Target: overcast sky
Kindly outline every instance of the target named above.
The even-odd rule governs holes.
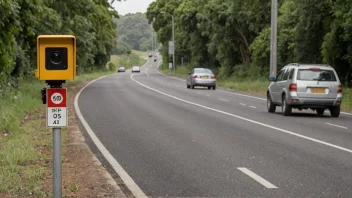
[[[124,0],[120,1],[115,1],[113,5],[114,8],[118,11],[119,15],[124,15],[129,13],[133,13],[140,12],[144,13],[146,12],[148,7],[151,2],[156,1],[154,0]]]

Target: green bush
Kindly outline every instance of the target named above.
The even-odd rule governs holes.
[[[114,63],[110,62],[108,64],[108,70],[111,71],[116,71],[117,69],[117,67]]]

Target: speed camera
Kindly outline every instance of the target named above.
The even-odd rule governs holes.
[[[35,72],[35,76],[40,80],[52,81],[59,80],[74,80],[76,73],[76,40],[75,36],[71,35],[41,35],[37,37],[37,68]]]

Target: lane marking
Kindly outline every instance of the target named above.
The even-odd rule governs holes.
[[[352,113],[342,112],[339,113],[347,115],[352,115]]]
[[[272,184],[268,181],[256,174],[250,170],[246,168],[242,167],[238,167],[237,169],[238,169],[247,175],[267,188],[272,189],[279,188],[277,187],[276,186]]]
[[[257,108],[254,106],[248,106],[251,108]]]
[[[78,102],[80,95],[84,89],[93,83],[99,80],[104,78],[116,74],[112,74],[110,75],[104,76],[94,80],[90,82],[86,85],[79,91],[75,97],[74,102],[74,106],[77,116],[87,132],[90,137],[96,146],[98,148],[105,158],[110,164],[115,171],[123,181],[124,183],[131,192],[136,198],[147,198],[146,194],[144,193],[134,181],[123,168],[111,154],[106,148],[96,135],[87,122],[84,118],[81,112],[79,107]],[[149,59],[145,64],[145,65],[149,63]]]
[[[229,100],[224,99],[220,98],[219,100],[229,102]]]
[[[181,81],[184,81],[185,83],[186,80],[175,77],[170,76],[163,74],[163,73],[156,69],[157,72],[164,76],[174,79]]]
[[[243,96],[256,99],[261,100],[265,100],[266,102],[266,98],[263,98],[252,96],[247,95],[243,94],[236,93],[227,91],[219,90],[216,91],[232,94],[235,95]]]
[[[150,68],[146,68],[146,75],[150,78],[149,74],[148,73],[148,69]]]
[[[210,97],[212,95],[207,94],[206,96]]]
[[[342,126],[329,123],[325,123],[325,124],[336,127],[345,129],[349,129],[346,127]]]
[[[239,119],[252,123],[272,129],[288,134],[308,140],[312,141],[313,142],[331,147],[340,150],[347,152],[352,154],[352,150],[330,143],[313,138],[306,136],[287,130],[283,129],[267,124],[263,123],[243,117],[230,113],[213,108],[196,103],[185,100],[169,94],[163,92],[156,89],[150,87],[138,81],[133,78],[133,74],[131,74],[130,77],[133,81],[142,86],[165,96],[172,98],[176,100],[196,106],[216,112],[222,114]]]
[[[243,103],[239,103],[241,104],[240,105],[245,106],[247,105]]]

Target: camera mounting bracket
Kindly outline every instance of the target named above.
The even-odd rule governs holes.
[[[62,84],[65,83],[65,80],[46,80],[46,82],[50,88],[62,88]]]

